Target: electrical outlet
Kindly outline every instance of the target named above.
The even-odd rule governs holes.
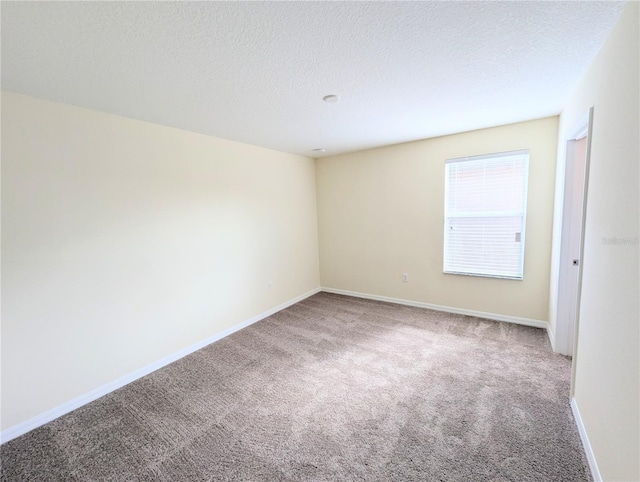
[[[267,283],[267,287],[268,291],[272,291],[273,287],[273,283],[272,281],[268,281]]]
[[[407,283],[409,282],[409,274],[407,273],[402,273],[402,282]]]

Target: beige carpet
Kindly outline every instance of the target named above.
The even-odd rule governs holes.
[[[414,480],[427,481],[589,481],[589,474],[569,405],[570,360],[551,352],[545,333],[538,329],[323,293],[312,297],[2,446],[2,481],[150,480],[169,481],[243,480],[260,481]]]

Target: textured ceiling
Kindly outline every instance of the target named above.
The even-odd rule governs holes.
[[[327,155],[515,122],[557,114],[613,27],[624,4],[616,2],[477,2],[1,2],[2,89],[280,150],[318,157],[310,149],[324,147]],[[322,102],[323,95],[338,94],[341,102],[330,104]]]

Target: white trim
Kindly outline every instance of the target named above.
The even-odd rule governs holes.
[[[592,116],[593,106],[588,111],[584,113],[578,122],[576,123],[571,135],[566,139],[567,141],[574,140],[579,140],[587,136],[589,132],[589,126]]]
[[[416,307],[425,308],[432,310],[450,313],[459,314],[518,324],[540,328],[548,330],[550,324],[546,321],[500,314],[458,308],[396,298],[332,288],[324,287],[320,289],[324,292],[355,297],[393,303]]]
[[[594,482],[602,482],[602,477],[599,470],[597,462],[588,437],[586,429],[582,420],[575,396],[571,400],[571,406],[574,418],[582,443],[588,462]]]
[[[556,352],[556,348],[555,344],[556,342],[554,332],[551,327],[551,323],[547,323],[547,334],[551,345],[552,351]]]
[[[529,157],[529,149],[521,149],[523,150],[507,151],[496,153],[492,153],[481,155],[476,155],[449,159],[445,160],[445,164],[448,163],[464,162],[469,161],[479,161],[489,159],[501,158],[506,157],[525,156]]]
[[[0,444],[7,442],[74,410],[159,369],[229,335],[253,324],[321,291],[321,288],[316,288],[255,316],[174,353],[97,388],[5,430],[0,433]]]

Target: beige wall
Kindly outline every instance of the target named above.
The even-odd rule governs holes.
[[[640,217],[639,200],[640,125],[639,120],[639,3],[629,1],[618,24],[563,111],[561,117],[559,139],[564,140],[592,105],[594,110],[583,261],[583,273],[577,353],[575,361],[575,397],[602,476],[607,481],[623,481],[640,480],[640,416],[640,374],[639,251],[638,242]],[[557,280],[557,258],[552,272]],[[619,238],[617,244],[606,243],[613,238]],[[560,148],[559,161],[563,161],[564,152]],[[556,228],[556,254],[559,233]]]
[[[381,148],[316,160],[321,273],[322,286],[457,308],[539,320],[548,320],[549,277],[558,117],[544,119]],[[527,218],[524,281],[483,278],[443,274],[444,167],[446,159],[520,149],[530,149],[529,196]],[[402,272],[409,273],[409,283],[401,283]]]
[[[2,93],[2,426],[3,430],[278,305],[319,286],[314,160],[302,157],[18,95]],[[267,291],[267,281],[273,281],[273,291]]]

